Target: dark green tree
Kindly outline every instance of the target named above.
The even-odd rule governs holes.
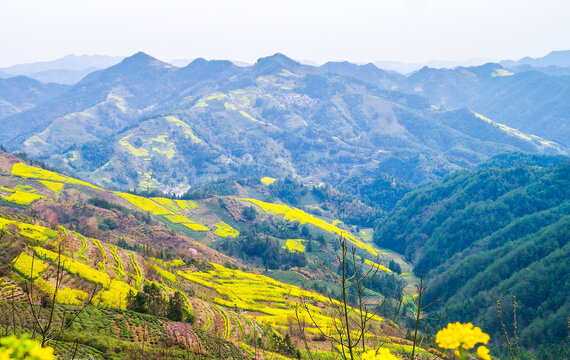
[[[168,304],[168,309],[167,318],[173,321],[184,322],[189,318],[187,310],[185,304],[185,300],[182,294],[177,291],[170,298]]]

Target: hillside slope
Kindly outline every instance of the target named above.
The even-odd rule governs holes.
[[[339,298],[338,287],[314,264],[308,265],[305,257],[330,263],[336,254],[334,244],[341,233],[354,245],[363,270],[378,268],[379,273],[366,294],[377,301],[384,298],[389,302],[400,296],[399,281],[388,267],[388,259],[367,241],[347,231],[341,223],[327,221],[286,205],[239,197],[208,197],[194,200],[147,197],[126,193],[109,191],[65,175],[29,165],[4,152],[0,156],[0,228],[3,234],[1,248],[7,249],[0,258],[2,275],[0,306],[11,306],[9,299],[25,300],[25,289],[33,286],[38,301],[55,292],[58,262],[63,265],[62,285],[55,300],[65,309],[75,310],[92,296],[93,307],[87,307],[88,318],[83,318],[61,338],[61,355],[77,340],[81,346],[81,354],[111,357],[112,352],[127,354],[133,343],[150,345],[152,351],[160,351],[169,343],[173,351],[189,351],[214,358],[247,357],[258,351],[265,352],[267,357],[295,357],[303,342],[293,325],[299,311],[313,351],[329,352],[327,345],[318,339],[319,332],[306,312],[322,327],[331,326],[333,306],[339,303],[327,297]],[[390,322],[376,316],[371,320],[368,341],[405,344],[399,351],[409,351],[402,332]],[[173,321],[168,305],[178,292],[188,314],[188,324]],[[222,254],[212,248],[217,248],[236,258]],[[265,180],[257,188],[267,188]],[[317,289],[328,296],[310,290]]]
[[[569,271],[570,241],[570,161],[563,157],[536,157],[519,154],[507,154],[493,159],[474,170],[454,173],[441,181],[408,193],[386,217],[378,221],[374,237],[375,242],[381,246],[403,252],[414,265],[416,273],[424,272],[428,280],[427,302],[442,297],[434,307],[450,321],[473,319],[490,330],[499,342],[502,334],[497,322],[495,303],[500,298],[508,311],[512,295],[517,297],[520,342],[527,347],[543,344],[567,342],[566,317],[570,309],[566,294],[570,291]]]
[[[376,85],[386,89],[419,95],[426,98],[433,105],[449,110],[467,108],[529,135],[535,135],[558,142],[567,147],[570,141],[570,120],[568,116],[568,101],[570,81],[567,68],[554,67],[544,68],[521,65],[513,69],[494,63],[468,67],[461,66],[450,69],[443,69],[424,67],[406,77],[389,74],[371,65],[356,65],[348,63],[329,63],[320,67],[331,72],[354,77],[364,82]]]
[[[422,95],[435,105],[450,109],[465,107],[482,114],[497,121],[526,133],[543,137],[568,146],[570,142],[570,119],[567,114],[569,113],[570,79],[566,76],[552,76],[536,71],[530,71],[514,73],[497,64],[490,63],[481,66],[468,68],[460,67],[452,70],[423,68],[409,77],[399,89],[403,91]]]

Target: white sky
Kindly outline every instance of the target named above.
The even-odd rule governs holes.
[[[71,53],[76,54],[130,55],[140,50],[165,61],[181,58],[191,59],[197,57],[251,61],[279,51],[295,59],[308,59],[318,62],[343,59],[359,62],[390,60],[410,62],[425,62],[432,59],[465,60],[474,58],[517,59],[525,56],[540,57],[553,50],[570,49],[570,1],[565,0],[277,0],[156,0],[3,0],[0,4],[0,67],[21,63],[54,59]]]

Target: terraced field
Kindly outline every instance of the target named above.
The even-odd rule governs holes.
[[[286,331],[298,316],[308,324],[306,332],[315,336],[320,333],[311,322],[315,320],[322,329],[332,329],[336,321],[330,315],[330,306],[335,305],[325,296],[276,281],[266,276],[228,268],[214,263],[208,264],[209,270],[201,271],[179,259],[167,261],[155,259],[149,262],[159,276],[158,285],[166,294],[178,291],[191,291],[195,297],[187,297],[189,309],[197,316],[196,328],[228,340],[245,339],[252,336],[267,338],[276,330]],[[80,234],[71,232],[72,236],[67,237],[66,243],[82,250],[73,256],[66,256],[40,246],[31,247],[14,260],[14,268],[20,276],[32,279],[38,290],[47,294],[54,294],[54,288],[49,269],[59,262],[65,272],[81,280],[73,287],[67,284],[58,292],[56,300],[59,304],[80,305],[86,301],[91,289],[97,289],[92,303],[100,308],[106,308],[112,311],[126,310],[128,292],[136,293],[143,283],[153,282],[145,277],[145,260],[137,254],[93,239],[89,242]],[[199,337],[193,328],[184,329],[186,335],[182,335],[169,324],[143,324],[121,315],[114,317],[114,335],[121,339],[151,345],[160,342],[160,331],[172,332],[177,339],[188,346],[199,349],[202,345],[197,345],[196,341]],[[11,224],[12,231],[33,227],[34,231],[23,233],[44,241],[51,238],[63,237],[63,230],[55,231],[44,227],[1,218],[2,222]],[[87,257],[91,247],[102,254],[103,260],[97,262]],[[382,319],[376,317],[372,320],[380,325]]]
[[[39,293],[54,295],[57,303],[64,307],[80,306],[90,300],[95,307],[90,310],[100,324],[82,324],[84,330],[110,326],[111,330],[101,332],[119,344],[124,341],[153,347],[173,339],[180,346],[202,353],[221,346],[230,353],[239,348],[250,354],[258,352],[256,340],[261,338],[266,347],[263,353],[272,358],[283,357],[268,350],[275,336],[287,334],[297,319],[306,324],[305,332],[311,338],[321,335],[316,325],[330,332],[340,322],[331,314],[338,303],[318,293],[302,289],[241,268],[234,263],[223,266],[203,256],[212,252],[199,252],[193,248],[182,258],[154,258],[143,256],[148,247],[137,247],[136,236],[125,233],[133,247],[121,248],[104,236],[109,233],[95,227],[104,219],[112,220],[120,215],[126,222],[140,219],[129,226],[144,226],[146,231],[168,232],[167,239],[174,239],[178,224],[197,236],[205,235],[209,241],[221,240],[238,242],[244,239],[237,228],[243,229],[242,210],[252,203],[267,215],[281,217],[287,221],[310,225],[336,236],[341,234],[360,249],[366,264],[390,272],[387,268],[371,259],[380,253],[364,240],[340,228],[340,222],[331,223],[289,206],[264,202],[255,199],[217,198],[195,201],[155,197],[149,198],[127,193],[107,191],[64,175],[16,162],[10,168],[9,177],[3,172],[5,198],[19,192],[33,201],[18,204],[22,213],[0,212],[0,228],[28,244],[12,261],[13,276],[2,280],[0,288],[0,302],[9,298],[23,299],[22,281],[32,281]],[[128,303],[147,284],[155,284],[166,299],[179,291],[182,295],[186,310],[195,316],[194,325],[174,323],[126,311]],[[62,205],[71,195],[84,203],[98,198],[103,207],[91,206],[87,212],[101,217],[87,219],[81,224],[92,231],[88,237],[77,227],[66,228],[33,218],[29,209],[33,206],[49,215],[49,207]],[[279,239],[279,245],[292,252],[306,253],[309,240],[299,238]],[[368,334],[371,342],[379,340],[380,329],[388,323],[377,316],[372,319],[375,330]],[[105,353],[103,346],[82,345],[80,353],[94,355]],[[54,274],[58,265],[62,267],[64,283],[56,292]],[[143,214],[154,216],[152,221],[142,222]],[[72,348],[62,340],[61,353]],[[315,341],[314,345],[319,349],[323,345]],[[355,318],[359,311],[351,310]],[[275,179],[264,179],[268,183]]]

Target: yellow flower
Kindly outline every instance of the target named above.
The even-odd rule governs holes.
[[[491,356],[489,354],[489,350],[487,347],[483,346],[479,346],[477,349],[477,354],[481,359],[486,360],[491,360]]]
[[[14,350],[12,349],[4,349],[0,348],[0,360],[10,360],[11,358],[11,354],[12,354]]]
[[[441,348],[448,349],[457,349],[461,348],[465,350],[469,350],[474,348],[476,344],[480,343],[487,344],[490,338],[485,332],[484,334],[479,327],[474,327],[471,323],[463,324],[458,322],[453,324],[449,323],[446,328],[439,331],[436,335],[436,341]]]
[[[29,351],[29,355],[35,357],[39,360],[51,360],[55,359],[54,353],[53,355],[54,350],[52,347],[48,347],[42,348],[40,344],[38,343]]]
[[[54,349],[51,347],[42,348],[40,344],[36,341],[29,339],[27,335],[23,335],[21,339],[19,339],[12,335],[13,336],[5,337],[0,339],[0,360],[24,359],[31,360],[55,360]]]
[[[374,350],[370,350],[362,354],[361,355],[362,360],[400,360],[400,359],[392,354],[391,353],[389,349],[385,348],[380,348],[376,351]]]

